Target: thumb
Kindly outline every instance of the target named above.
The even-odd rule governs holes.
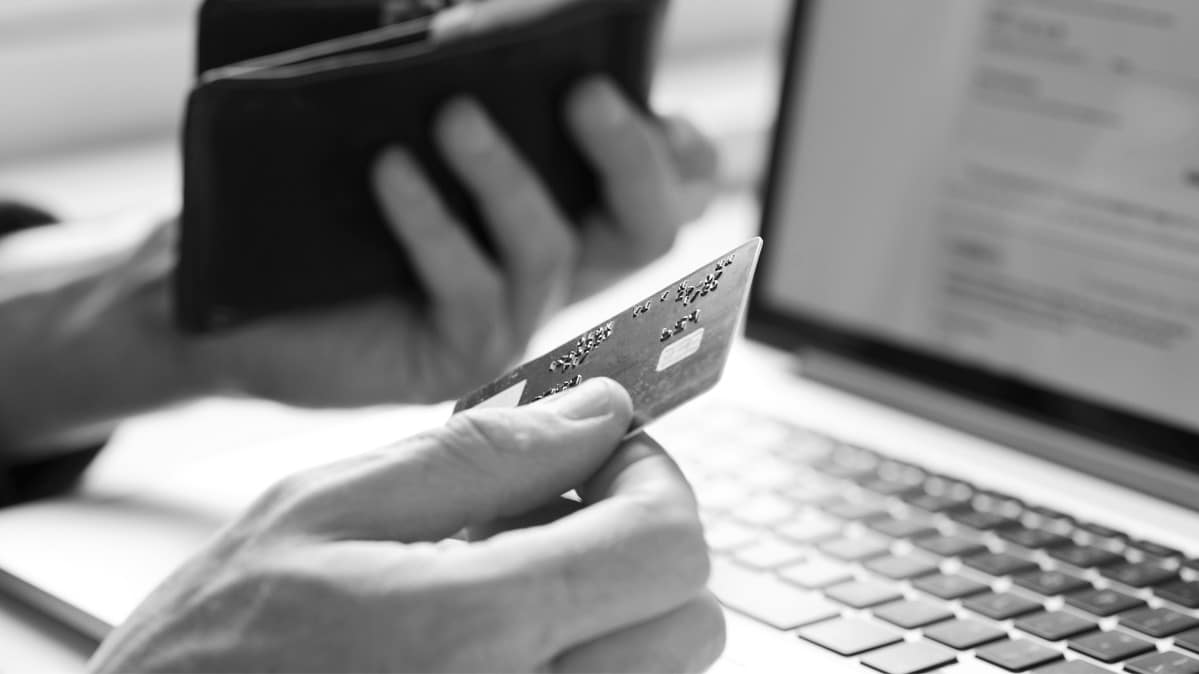
[[[451,417],[444,427],[309,475],[310,492],[296,507],[295,520],[306,532],[338,539],[415,541],[443,539],[470,525],[524,513],[585,482],[609,458],[631,425],[632,405],[627,391],[611,380],[598,377],[556,396],[520,408],[471,410]]]

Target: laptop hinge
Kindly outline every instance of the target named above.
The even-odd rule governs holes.
[[[1199,490],[1194,489],[1196,474],[1156,461],[1146,456],[966,399],[921,383],[820,350],[812,349],[803,351],[800,361],[803,375],[815,380],[1045,459],[1050,460],[1184,506],[1199,510]]]

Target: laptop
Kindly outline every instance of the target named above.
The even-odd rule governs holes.
[[[786,46],[786,70],[762,212],[763,254],[751,302],[749,333],[757,342],[720,395],[663,420],[657,432],[695,482],[713,555],[712,591],[729,607],[729,643],[722,665],[753,671],[1010,672],[1199,672],[1199,248],[1199,4],[1182,0],[813,0],[795,3]]]
[[[1199,672],[1199,263],[1199,5],[1177,0],[796,0],[789,22],[782,93],[761,214],[764,249],[747,324],[751,341],[736,351],[724,381],[713,394],[670,415],[652,428],[696,485],[713,557],[712,590],[727,607],[728,643],[719,671],[917,672]],[[58,613],[98,635],[138,598],[126,588],[124,598],[90,597],[106,609]],[[209,534],[226,512],[190,527],[147,525],[191,540]],[[393,421],[380,415],[367,436],[394,433]],[[304,441],[311,450],[332,444],[325,434]],[[0,549],[0,568],[13,569],[17,560]],[[0,538],[15,525],[0,517]]]

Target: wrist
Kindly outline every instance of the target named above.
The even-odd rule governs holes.
[[[87,276],[53,289],[0,302],[0,322],[13,327],[0,337],[0,369],[7,373],[0,385],[0,433],[8,450],[19,456],[42,456],[102,438],[123,418],[203,395],[214,388],[194,364],[188,346],[172,325],[167,278],[133,279],[117,270]]]

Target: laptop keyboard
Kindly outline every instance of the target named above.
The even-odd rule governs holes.
[[[1117,671],[1160,674],[1199,673],[1199,560],[1168,546],[1026,501],[754,413],[710,406],[676,416],[674,430],[696,441],[674,444],[680,465],[695,485],[713,561],[711,589],[726,606],[790,636],[810,642],[885,674],[912,674],[934,670],[952,673],[959,662],[972,661],[972,670],[1074,674]]]

